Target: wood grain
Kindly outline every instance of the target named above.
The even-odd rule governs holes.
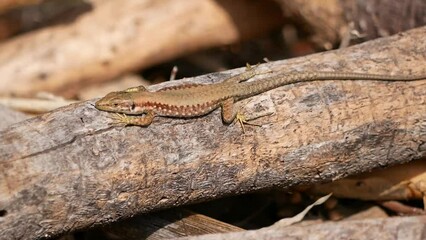
[[[281,239],[315,239],[319,240],[338,239],[361,239],[370,240],[381,239],[385,240],[412,239],[423,239],[426,229],[426,216],[418,216],[416,217],[406,217],[382,218],[335,222],[333,221],[305,226],[274,227],[270,227],[258,230],[223,234],[216,234],[179,238],[182,240],[214,240],[237,239],[253,240],[260,239],[270,240]]]
[[[286,188],[298,185],[329,181],[373,169],[406,162],[426,156],[426,80],[412,82],[346,81],[328,81],[304,83],[281,87],[242,101],[243,110],[250,117],[260,114],[274,113],[256,120],[263,127],[247,127],[244,135],[238,125],[223,126],[218,110],[205,117],[190,119],[157,118],[150,127],[112,127],[108,113],[96,111],[91,101],[74,104],[14,125],[0,133],[0,239],[29,239],[62,234],[66,232],[112,222],[144,212],[274,187]],[[385,74],[422,74],[426,63],[426,26],[412,31],[349,48],[283,61],[272,62],[261,66],[273,69],[275,74],[293,71],[333,70]],[[204,83],[216,82],[242,71],[243,68],[181,81]],[[175,82],[154,86],[150,90],[179,83]]]
[[[222,222],[204,215],[180,208],[175,208],[135,217],[128,220],[113,224],[103,230],[110,239],[141,240],[139,239],[154,240],[173,239],[186,236],[193,236],[207,234],[243,231],[243,229],[224,222]]]

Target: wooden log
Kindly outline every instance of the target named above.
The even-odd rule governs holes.
[[[12,110],[0,104],[0,130],[6,129],[8,126],[23,120],[29,118],[29,116],[24,114],[23,113]]]
[[[284,14],[298,24],[303,26],[303,30],[311,34],[311,39],[319,48],[330,49],[334,46],[346,46],[351,42],[355,43],[368,40],[391,35],[417,27],[426,25],[426,3],[422,0],[392,1],[374,0],[348,0],[344,1],[334,0],[275,0],[281,4]]]
[[[323,195],[332,192],[334,197],[345,198],[359,199],[371,201],[400,200],[424,199],[424,203],[426,203],[426,186],[422,183],[426,183],[426,159],[420,159],[420,160],[379,170],[365,173],[358,175],[349,177],[341,180],[313,186],[310,190],[311,193],[319,195]]]
[[[74,104],[12,126],[0,133],[0,239],[28,239],[56,235],[75,230],[108,223],[144,212],[279,186],[285,188],[297,185],[329,181],[376,168],[406,162],[426,156],[426,80],[407,82],[355,81],[323,81],[302,83],[281,87],[239,102],[249,117],[274,113],[256,120],[262,127],[247,127],[244,135],[238,125],[223,126],[218,110],[204,117],[189,119],[158,118],[148,127],[114,127],[108,113],[97,111],[91,101]],[[272,62],[261,66],[273,70],[272,75],[298,71],[347,71],[386,74],[424,74],[426,41],[426,26],[395,36],[381,39],[353,47],[284,61]],[[218,82],[245,69],[241,68],[224,73],[216,73],[182,81],[204,83]],[[150,90],[179,83],[175,81],[151,87]]]
[[[388,36],[416,27],[426,25],[426,2],[422,0],[392,1],[374,0],[353,0],[351,1],[340,1],[344,10],[345,17],[349,23],[353,23],[353,30],[355,30],[362,36],[359,36],[362,40]]]
[[[201,214],[180,208],[176,208],[135,217],[128,220],[113,224],[96,233],[104,236],[108,236],[107,239],[128,240],[135,240],[144,239],[149,240],[172,239],[180,237],[201,235],[215,233],[222,233],[242,231],[244,229],[220,221]]]
[[[271,227],[258,230],[221,234],[214,234],[181,238],[181,240],[196,240],[200,239],[205,240],[246,239],[244,240],[261,239],[269,240],[276,239],[316,239],[320,240],[335,239],[363,239],[368,240],[383,239],[387,240],[410,239],[423,239],[426,228],[426,216],[418,216],[416,217],[405,217],[383,218],[335,222],[329,222],[307,226]]]
[[[20,1],[12,0],[2,0],[0,3],[0,42],[4,42],[8,38],[21,34],[45,27],[49,25],[66,24],[70,22],[79,15],[90,10],[90,7],[95,3],[89,4],[88,1],[80,0],[18,0]],[[91,0],[92,2],[96,0]]]
[[[102,4],[97,4],[93,11],[83,15],[70,24],[56,26],[29,33],[0,45],[0,74],[3,78],[0,82],[0,95],[11,94],[21,96],[31,95],[39,91],[47,91],[68,97],[74,96],[79,89],[90,83],[109,80],[130,71],[136,70],[198,50],[237,42],[266,32],[281,25],[281,12],[273,2],[242,0],[238,1],[214,0],[201,1],[197,0],[176,1],[172,0],[124,0],[122,1],[108,1]]]

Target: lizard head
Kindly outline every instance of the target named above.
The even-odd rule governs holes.
[[[121,91],[117,92],[112,92],[108,94],[99,100],[95,103],[95,107],[99,110],[111,112],[114,112],[128,114],[140,114],[144,112],[140,109],[136,107],[134,100],[133,94],[132,92],[124,91]]]

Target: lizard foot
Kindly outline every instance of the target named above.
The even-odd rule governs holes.
[[[112,125],[119,126],[123,126],[123,127],[131,124],[131,118],[125,114],[117,113],[112,114],[110,117],[113,120]]]
[[[248,122],[254,119],[247,119],[245,115],[243,113],[239,112],[237,112],[236,117],[236,118],[240,125],[242,129],[243,133],[245,133],[245,129],[244,125],[248,125],[253,126],[261,127],[261,125],[256,124]]]
[[[248,63],[246,63],[246,71],[250,71],[256,69],[260,64],[261,63],[257,63],[257,64],[253,66]]]
[[[249,71],[255,71],[255,74],[258,75],[270,73],[274,72],[273,71],[269,69],[267,70],[261,71],[257,71],[255,70],[259,67],[260,63],[257,63],[257,64],[253,66],[248,63],[246,63],[246,72]]]
[[[237,112],[236,117],[235,117],[240,124],[241,127],[243,131],[243,133],[245,133],[245,129],[244,125],[256,126],[257,127],[263,127],[261,126],[263,125],[259,124],[250,123],[250,121],[263,117],[272,115],[274,113],[271,113],[259,116],[249,119],[247,119],[245,115],[243,113],[239,112]]]
[[[146,114],[139,116],[129,115],[118,113],[113,114],[111,117],[113,119],[113,123],[114,125],[123,126],[132,125],[145,127],[151,124],[153,120],[154,116],[153,112],[147,112]]]

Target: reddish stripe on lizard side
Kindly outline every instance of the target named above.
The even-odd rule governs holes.
[[[219,101],[209,101],[211,102],[206,102],[202,104],[191,105],[181,106],[165,104],[160,103],[156,102],[146,102],[138,106],[144,109],[154,111],[158,115],[162,116],[183,117],[191,117],[200,116],[206,114],[210,112],[219,106]]]
[[[185,84],[181,85],[173,86],[163,88],[157,91],[158,92],[168,91],[173,90],[186,89],[195,87],[204,85],[202,84]]]

